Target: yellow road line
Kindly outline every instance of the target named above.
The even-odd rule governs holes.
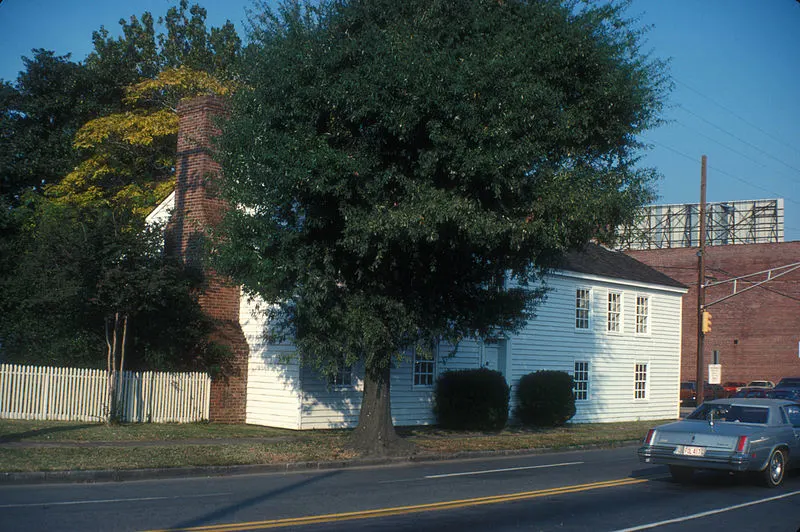
[[[509,494],[425,504],[322,515],[249,522],[205,526],[177,529],[168,529],[149,532],[228,532],[248,530],[260,530],[290,526],[299,526],[352,520],[394,516],[431,511],[437,511],[538,498],[554,495],[567,494],[598,489],[630,485],[647,482],[647,479],[622,478],[614,480]]]

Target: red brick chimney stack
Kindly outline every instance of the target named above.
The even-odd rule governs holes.
[[[214,118],[225,114],[225,105],[222,99],[212,96],[203,96],[180,103],[178,107],[179,126],[177,144],[175,205],[169,227],[169,246],[180,255],[188,266],[202,270],[205,278],[204,288],[199,297],[201,308],[218,324],[211,340],[228,347],[232,353],[231,363],[224,376],[213,379],[211,390],[210,420],[214,422],[241,423],[245,421],[247,368],[249,349],[240,326],[239,317],[240,289],[203,264],[203,246],[209,229],[218,224],[228,205],[215,194],[215,180],[220,174],[220,166],[211,158],[211,141],[219,132]]]

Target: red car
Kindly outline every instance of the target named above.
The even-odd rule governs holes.
[[[729,381],[724,383],[723,386],[724,390],[731,396],[737,392],[742,388],[746,387],[746,383],[740,382]]]

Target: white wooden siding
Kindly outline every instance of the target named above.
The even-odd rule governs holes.
[[[250,424],[293,429],[301,429],[300,404],[301,386],[299,361],[294,356],[294,348],[292,344],[274,344],[266,342],[264,335],[266,320],[262,311],[264,307],[262,302],[242,294],[240,301],[240,324],[249,347],[248,369],[245,422]]]
[[[0,418],[11,419],[95,421],[104,421],[108,410],[107,399],[108,373],[104,370],[7,365],[0,365]],[[210,377],[204,373],[124,372],[121,377],[121,419],[127,422],[195,422],[209,420]]]
[[[589,361],[590,367],[589,400],[576,402],[577,412],[572,422],[604,422],[677,418],[679,411],[681,292],[642,287],[632,287],[622,283],[592,280],[591,332],[575,331],[574,322],[576,288],[588,286],[585,278],[558,275],[547,279],[551,289],[546,302],[537,310],[537,318],[531,321],[522,333],[514,337],[511,359],[512,410],[516,385],[523,375],[540,370],[558,370],[573,373],[575,360]],[[609,290],[623,292],[622,333],[609,333],[606,329],[607,294]],[[635,294],[649,295],[650,299],[650,333],[645,335],[635,333]],[[634,364],[640,361],[648,362],[648,399],[634,401]]]
[[[308,429],[341,428],[356,426],[360,412],[363,386],[363,371],[359,367],[353,368],[353,386],[332,386],[328,384],[327,380],[311,367],[304,364],[301,369],[302,393],[301,422],[301,428]]]
[[[515,387],[523,375],[543,369],[573,372],[575,360],[587,361],[589,365],[589,399],[575,403],[578,411],[572,421],[577,423],[669,419],[679,416],[680,351],[682,298],[684,290],[630,283],[562,272],[547,279],[552,290],[547,299],[537,310],[537,315],[522,332],[505,340],[505,363],[501,369],[512,387],[511,408],[513,413]],[[281,356],[292,352],[292,345],[266,345],[262,339],[263,319],[252,316],[252,308],[242,305],[243,329],[251,348],[247,400],[247,422],[284,428],[309,429],[353,427],[357,424],[362,395],[362,387],[331,387],[310,368]],[[433,411],[433,387],[413,386],[413,366],[410,354],[392,370],[391,391],[393,421],[398,426],[431,424],[435,422]],[[464,340],[453,354],[448,346],[441,346],[436,361],[435,376],[447,371],[482,367],[491,357],[487,351],[497,348],[476,340]],[[575,290],[578,286],[591,289],[590,327],[589,331],[575,329]],[[609,290],[621,292],[623,305],[622,332],[607,332],[607,295]],[[634,366],[640,360],[648,363],[648,398],[634,401]],[[636,294],[649,296],[649,333],[636,335]],[[363,378],[363,371],[355,367],[356,382]]]

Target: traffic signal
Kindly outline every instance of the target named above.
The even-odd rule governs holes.
[[[711,313],[707,311],[702,311],[702,332],[707,333],[711,331],[712,321],[711,319],[712,317]]]

